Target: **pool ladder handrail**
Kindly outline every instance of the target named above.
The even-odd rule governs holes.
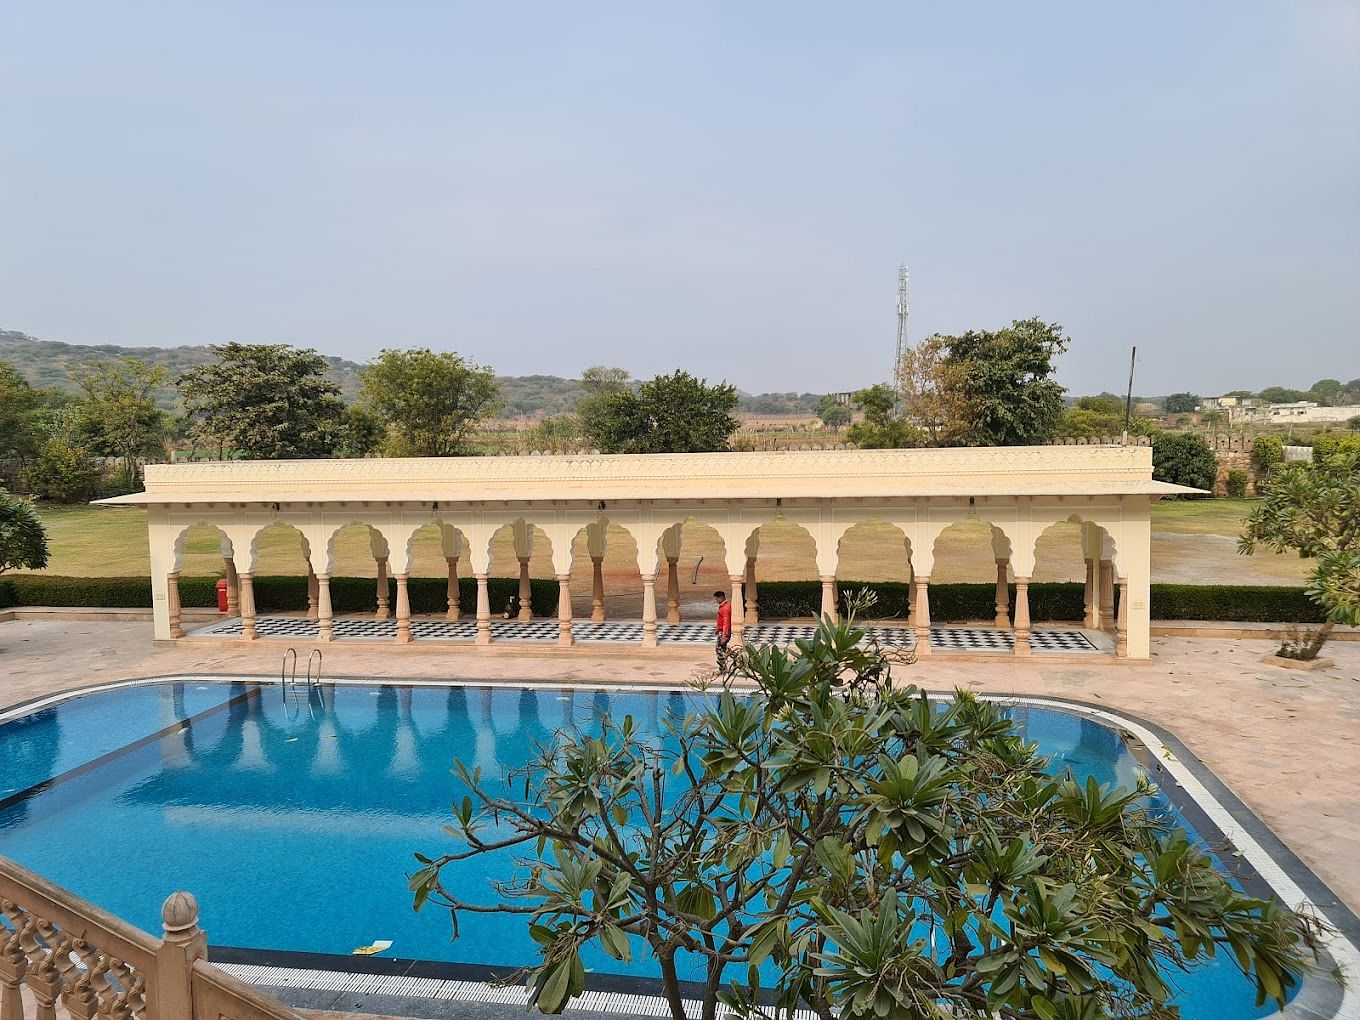
[[[291,647],[285,651],[282,659],[280,681],[282,698],[286,713],[290,719],[294,716],[294,710],[298,702],[305,698],[310,716],[315,718],[312,693],[321,689],[321,674],[322,654],[319,648],[313,648],[307,661],[305,685],[300,687],[297,682],[297,654],[295,649]]]
[[[305,681],[306,687],[310,690],[321,686],[322,653],[319,648],[312,648],[307,661]],[[281,666],[280,683],[284,686],[296,686],[297,658],[296,648],[290,647],[284,652]],[[291,662],[291,672],[289,668]]]

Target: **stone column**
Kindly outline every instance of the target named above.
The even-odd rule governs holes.
[[[318,600],[319,596],[317,576],[310,562],[308,566],[307,589],[307,619],[318,619]]]
[[[334,637],[332,604],[330,586],[330,575],[321,573],[317,576],[318,596],[318,642],[331,642]]]
[[[227,616],[239,616],[239,580],[233,557],[224,557],[224,571],[227,582]]]
[[[821,597],[820,616],[829,617],[835,621],[838,617],[838,612],[836,588],[836,577],[828,575],[820,576],[821,583]]]
[[[672,624],[681,622],[679,581],[678,572],[678,556],[667,556],[667,621]]]
[[[375,619],[385,619],[390,616],[389,599],[388,574],[387,575],[388,562],[386,558],[381,558],[376,561],[377,565],[376,590],[376,606]]]
[[[446,619],[457,621],[461,616],[459,583],[458,574],[458,557],[445,557],[448,570],[448,579],[446,599],[447,605]]]
[[[412,639],[410,623],[410,609],[408,589],[408,574],[395,574],[396,588],[396,643],[409,643]]]
[[[1015,580],[1016,592],[1013,653],[1018,656],[1027,656],[1031,654],[1030,633],[1030,618],[1028,592],[1030,578],[1017,576]]]
[[[1095,598],[1096,585],[1095,572],[1095,562],[1093,558],[1087,556],[1084,561],[1085,567],[1084,610],[1084,626],[1089,629],[1098,629],[1099,623]]]
[[[928,594],[929,576],[917,574],[915,578],[915,596],[914,603],[916,643],[915,650],[918,657],[931,655],[930,636],[931,621]]]
[[[995,595],[995,608],[994,626],[999,629],[1004,629],[1010,626],[1008,579],[1007,572],[1008,560],[998,557],[995,561],[997,572]]]
[[[642,574],[643,590],[643,639],[642,643],[644,647],[655,647],[657,643],[657,616],[655,586],[655,574]]]
[[[756,559],[752,557],[747,557],[745,573],[745,626],[755,626],[759,623],[757,586],[756,579]]]
[[[480,645],[490,644],[492,639],[490,622],[491,616],[487,573],[475,573],[475,577],[477,588],[477,601],[476,616],[477,628],[476,643]]]
[[[592,569],[592,604],[591,621],[596,622],[604,622],[606,618],[604,603],[604,589],[602,563],[603,555],[597,556],[591,555]]]
[[[738,574],[730,576],[731,592],[730,601],[732,605],[732,630],[730,648],[740,648],[744,646],[744,614],[740,611],[743,604],[743,576]]]
[[[529,574],[529,556],[517,557],[519,564],[519,594],[520,604],[518,619],[524,621],[532,619],[532,589]]]
[[[1129,585],[1127,576],[1118,578],[1119,586],[1119,597],[1117,613],[1116,638],[1116,656],[1121,657],[1128,657],[1129,591]]]
[[[916,620],[916,600],[914,596],[914,583],[915,573],[909,561],[908,567],[907,582],[908,608],[906,623],[907,626],[914,629]]]
[[[167,577],[167,594],[170,630],[170,638],[180,638],[185,636],[182,624],[182,613],[178,583],[179,579],[179,572],[168,572]]]
[[[572,629],[572,612],[570,582],[570,573],[557,575],[559,586],[559,598],[558,611],[559,629],[558,646],[568,647],[574,644],[574,639]]]
[[[163,939],[157,949],[154,980],[154,1002],[147,1003],[158,1017],[190,1017],[194,1015],[192,988],[193,964],[199,960],[206,959],[206,936],[198,924],[198,906],[193,896],[185,892],[176,892],[166,899],[162,907]]]
[[[253,585],[253,575],[249,573],[239,573],[238,578],[240,586],[240,608],[242,623],[242,638],[249,641],[257,639]]]
[[[1108,559],[1101,559],[1099,565],[1100,571],[1099,626],[1109,630],[1115,627],[1114,613],[1114,597],[1115,575],[1112,561]]]

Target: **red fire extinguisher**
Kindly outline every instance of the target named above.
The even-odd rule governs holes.
[[[228,581],[223,577],[216,582],[216,587],[217,607],[219,612],[224,613],[228,612]]]

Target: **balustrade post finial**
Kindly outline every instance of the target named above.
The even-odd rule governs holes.
[[[199,926],[199,911],[196,899],[188,892],[176,892],[166,899],[162,909],[164,939],[157,953],[156,1020],[168,1020],[173,1017],[190,1017],[194,1016],[192,967],[195,960],[206,959],[206,935]]]
[[[184,942],[183,933],[198,927],[199,911],[196,899],[189,892],[175,892],[165,900],[162,910],[162,917],[166,938]]]

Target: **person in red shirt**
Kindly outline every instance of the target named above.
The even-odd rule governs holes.
[[[732,626],[732,607],[725,593],[720,590],[714,592],[714,597],[717,603],[716,630],[716,649],[717,663],[720,669],[725,666],[727,657],[727,649],[731,638]]]

